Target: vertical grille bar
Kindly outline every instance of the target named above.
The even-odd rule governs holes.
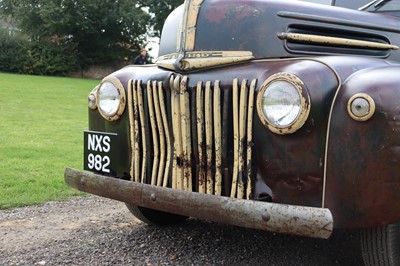
[[[182,162],[184,182],[184,190],[192,191],[192,181],[191,158],[191,138],[190,119],[189,96],[186,86],[187,86],[187,76],[184,76],[180,84],[180,110],[181,114],[182,144],[183,151]]]
[[[157,81],[153,81],[152,84],[152,89],[154,108],[157,125],[159,141],[159,158],[158,173],[156,178],[156,182],[157,186],[162,186],[163,180],[163,175],[165,164],[165,141],[166,143],[163,124],[160,108],[160,103],[157,86]]]
[[[147,154],[146,135],[146,131],[144,110],[143,93],[142,94],[141,80],[137,80],[137,90],[138,106],[139,116],[141,128],[142,149],[142,161],[141,182],[145,184],[147,171],[146,169],[147,165],[146,166],[147,160]]]
[[[151,185],[156,185],[157,183],[157,175],[159,160],[159,143],[157,133],[157,126],[154,108],[153,100],[152,85],[150,81],[148,81],[147,84],[147,95],[149,114],[151,129],[152,133],[153,153],[153,163],[151,175]]]
[[[136,182],[140,182],[140,137],[139,139],[140,133],[139,111],[138,104],[138,95],[137,91],[136,80],[132,82],[133,88],[133,105],[134,127],[134,147],[132,159],[134,160],[134,171],[135,180]]]
[[[204,193],[206,192],[206,185],[204,168],[205,166],[203,146],[204,138],[203,140],[204,122],[204,112],[203,105],[204,99],[202,87],[202,82],[200,81],[197,83],[196,100],[197,125],[197,135],[198,153],[199,163],[198,168],[199,166],[198,174],[199,192]]]
[[[169,171],[171,163],[171,142],[169,130],[168,126],[167,113],[166,107],[164,99],[164,95],[163,91],[162,82],[158,82],[158,93],[160,108],[160,112],[162,120],[163,128],[164,128],[163,133],[165,134],[166,150],[166,156],[164,173],[162,185],[163,187],[167,187],[168,183]]]
[[[135,150],[135,145],[136,141],[135,136],[134,115],[133,98],[134,85],[132,80],[129,80],[128,89],[128,103],[129,121],[131,128],[130,132],[131,146],[132,156],[131,154],[130,171],[131,180],[137,182],[138,180],[136,175],[135,177],[135,165],[134,163],[136,159]]]
[[[221,195],[222,181],[222,149],[221,147],[222,135],[221,110],[221,102],[220,81],[216,79],[214,86],[214,133],[215,139],[214,138],[215,149],[215,195]]]
[[[213,131],[212,127],[213,123],[212,116],[212,101],[211,86],[211,82],[207,80],[206,84],[205,97],[205,116],[206,148],[206,190],[207,194],[213,194],[213,182],[212,169],[213,149]]]
[[[254,102],[254,98],[256,83],[257,79],[253,79],[251,83],[249,93],[248,108],[247,141],[247,159],[246,163],[247,171],[247,188],[246,199],[250,199],[252,195],[252,183],[251,179],[252,169],[252,150],[253,142],[252,144],[253,138],[253,118]]]
[[[173,122],[172,122],[173,138],[173,154],[172,161],[173,159],[172,166],[172,188],[177,189],[177,167],[176,152],[177,146],[176,148],[176,143],[175,134],[176,136],[175,130],[176,130],[174,126],[175,126]],[[175,119],[174,118],[174,107],[173,103],[174,99],[174,93],[175,93],[173,88],[174,84],[174,78],[175,77],[171,76],[170,81],[170,87],[171,91],[170,100],[171,105],[172,121]]]
[[[222,114],[222,138],[221,143],[223,179],[223,195],[230,196],[231,189],[232,185],[232,161],[230,157],[233,153],[232,148],[232,140],[233,140],[232,136],[233,132],[232,127],[233,127],[232,112],[232,89],[228,90],[221,90],[222,96],[222,104],[221,108]]]
[[[239,110],[238,101],[238,95],[239,91],[238,86],[238,79],[234,79],[233,84],[232,92],[233,108],[233,142],[234,145],[233,150],[234,155],[232,183],[231,192],[231,197],[235,197],[236,195],[237,185],[238,179],[239,149],[239,116],[237,110]]]
[[[241,86],[240,96],[239,103],[240,101],[239,108],[240,108],[239,113],[239,156],[238,179],[238,191],[237,198],[243,199],[244,195],[244,189],[245,191],[243,176],[244,170],[245,140],[246,129],[247,123],[246,124],[247,114],[247,96],[248,92],[246,84],[247,84],[247,80],[243,80]]]
[[[182,164],[181,160],[183,156],[182,145],[181,119],[180,106],[180,93],[179,89],[180,83],[180,78],[178,75],[173,82],[173,89],[171,98],[172,118],[173,129],[174,139],[174,164],[176,171],[176,188],[183,190],[183,179]]]

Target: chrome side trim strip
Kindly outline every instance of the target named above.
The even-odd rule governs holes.
[[[309,34],[291,33],[284,32],[278,34],[278,38],[285,40],[297,42],[295,41],[318,44],[327,45],[325,44],[336,46],[334,45],[342,46],[355,47],[364,48],[383,49],[381,50],[390,49],[396,50],[400,49],[399,46],[383,43],[367,41],[357,40],[358,39],[342,38],[325,36]]]

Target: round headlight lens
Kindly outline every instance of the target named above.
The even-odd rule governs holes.
[[[120,101],[120,95],[118,89],[110,82],[104,82],[100,88],[99,93],[99,107],[104,114],[108,116],[111,116],[115,115],[118,110],[119,105]]]
[[[298,92],[294,85],[289,82],[280,80],[271,83],[265,91],[263,95],[262,106],[264,115],[269,122],[273,125],[277,127],[282,128],[286,127],[293,123],[297,118],[300,113],[301,109],[301,97]]]
[[[125,104],[125,92],[121,83],[116,79],[109,80],[104,80],[100,86],[98,91],[97,98],[98,102],[97,105],[102,116],[108,120],[112,121],[117,120],[124,110]]]
[[[302,127],[307,119],[311,108],[310,97],[306,88],[302,80],[295,75],[283,72],[272,75],[261,86],[257,99],[257,111],[262,123],[270,130],[275,133],[281,135],[294,133]]]

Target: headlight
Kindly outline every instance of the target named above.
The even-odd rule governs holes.
[[[111,77],[106,77],[102,82],[97,92],[97,105],[102,116],[106,119],[110,121],[114,121],[118,119],[122,114],[124,112],[126,100],[125,95],[125,91],[122,84],[118,79]]]
[[[375,103],[373,99],[368,95],[364,93],[360,93],[353,95],[349,100],[347,105],[347,109],[349,114],[354,120],[359,121],[366,121],[370,119],[374,113],[375,111]]]
[[[98,86],[96,86],[91,92],[88,96],[88,107],[93,110],[96,110],[97,108],[97,99],[96,95],[97,95]]]
[[[273,132],[281,135],[294,133],[303,126],[308,117],[310,110],[310,98],[303,82],[296,75],[285,73],[277,73],[266,80],[261,87],[257,100],[257,108],[258,114],[263,124],[269,128]]]

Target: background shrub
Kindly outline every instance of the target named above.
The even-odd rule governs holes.
[[[27,62],[27,53],[29,42],[19,37],[14,36],[10,36],[6,31],[0,31],[0,71],[2,72],[23,73],[25,65]]]
[[[24,65],[24,73],[29,74],[41,75],[64,76],[71,72],[76,71],[79,67],[77,58],[75,54],[70,47],[60,44],[55,44],[51,42],[32,42],[29,46],[27,52],[27,64]]]
[[[61,43],[54,43],[50,41],[30,41],[18,36],[11,36],[3,30],[0,34],[0,71],[3,72],[18,73],[40,75],[64,76],[71,72],[79,70],[80,68],[76,54],[71,47]]]

